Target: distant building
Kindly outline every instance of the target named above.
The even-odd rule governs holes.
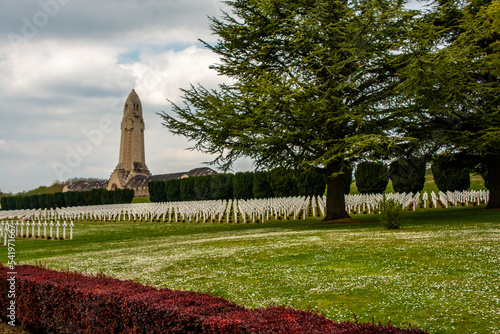
[[[218,174],[213,170],[206,167],[193,169],[187,172],[157,175],[152,175],[146,165],[145,160],[144,137],[144,123],[142,113],[142,104],[135,90],[133,89],[125,102],[123,118],[121,124],[121,139],[120,146],[119,161],[109,180],[91,181],[76,181],[64,187],[63,192],[70,191],[86,191],[99,188],[111,190],[127,188],[135,190],[135,196],[149,196],[148,185],[150,181],[177,179],[195,176],[200,176]]]

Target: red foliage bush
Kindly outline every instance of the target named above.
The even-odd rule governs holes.
[[[358,333],[425,333],[417,329],[401,329],[386,325],[346,322],[338,324],[317,314],[283,307],[270,307],[266,309],[248,310],[225,299],[199,293],[164,289],[160,290],[134,282],[115,279],[102,276],[86,276],[78,273],[53,271],[41,267],[24,265],[16,267],[16,317],[18,322],[27,329],[37,333],[148,333],[210,333],[214,334],[231,333]],[[7,276],[8,268],[0,264],[0,317],[6,319],[9,302]]]

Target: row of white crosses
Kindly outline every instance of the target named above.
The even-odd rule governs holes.
[[[74,224],[72,220],[69,224],[65,221],[61,224],[58,220],[54,225],[54,221],[47,222],[37,221],[2,221],[0,224],[0,236],[4,241],[4,245],[6,245],[8,240],[13,234],[17,238],[31,238],[54,239],[54,229],[55,231],[55,239],[59,240],[62,239],[66,240],[66,232],[69,228],[69,239],[73,240],[73,230]]]
[[[297,219],[302,212],[304,217],[311,198],[303,197],[292,197],[288,198],[255,199],[249,200],[225,200],[155,203],[128,204],[63,208],[56,210],[56,219],[115,221],[123,220],[134,221],[157,221],[180,222],[256,222],[280,217]],[[44,216],[39,213],[32,213],[33,216]]]
[[[448,208],[451,205],[455,206],[460,203],[466,206],[472,203],[478,205],[482,203],[487,203],[489,199],[489,191],[481,190],[473,190],[471,191],[453,191],[455,192],[448,191],[445,193],[441,191],[437,194],[435,192],[431,192],[431,196],[430,200],[435,208],[438,206],[438,202],[441,202],[441,204],[444,208]],[[428,198],[427,193],[424,193],[422,200],[424,201],[424,207],[427,208],[427,202]]]
[[[242,200],[223,200],[201,201],[154,203],[126,204],[90,206],[51,209],[0,211],[0,221],[17,219],[23,221],[36,221],[43,226],[44,222],[56,221],[56,229],[58,221],[145,221],[168,222],[260,222],[271,219],[305,219],[310,211],[312,216],[324,216],[326,212],[326,199],[323,195],[319,197],[296,197]],[[444,208],[461,203],[468,206],[471,202],[478,205],[488,201],[489,191],[472,191],[439,193],[431,192],[430,197],[427,192],[412,194],[414,193],[367,194],[345,195],[346,210],[350,213],[376,213],[384,199],[392,199],[406,209],[410,207],[415,211],[421,200],[425,209],[428,205],[428,201],[432,202],[434,208],[438,207],[439,201]]]
[[[346,210],[350,213],[355,213],[359,214],[365,212],[369,213],[374,212],[378,212],[380,206],[384,199],[389,200],[391,199],[400,204],[405,209],[411,206],[414,212],[422,200],[424,208],[428,207],[427,203],[430,199],[434,208],[438,208],[438,202],[441,202],[442,207],[447,208],[451,205],[455,206],[459,203],[466,205],[473,203],[477,205],[488,202],[489,198],[489,191],[481,190],[459,191],[452,192],[448,191],[445,193],[440,191],[437,195],[433,190],[429,198],[428,192],[418,193],[407,193],[369,194],[361,194],[345,195]],[[324,197],[320,203],[325,203]]]

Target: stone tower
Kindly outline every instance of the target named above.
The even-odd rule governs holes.
[[[121,124],[121,136],[119,161],[114,171],[111,175],[108,185],[108,190],[113,190],[119,188],[124,188],[128,181],[136,175],[150,176],[151,174],[146,165],[145,160],[144,137],[144,131],[145,127],[142,115],[142,104],[136,92],[133,88],[125,103],[123,118]]]

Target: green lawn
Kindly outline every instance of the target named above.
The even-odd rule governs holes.
[[[421,210],[407,213],[410,220],[402,230],[392,231],[382,229],[376,215],[354,216],[367,221],[359,224],[330,224],[321,222],[319,218],[302,221],[273,221],[260,224],[221,224],[121,222],[77,222],[73,241],[17,240],[16,247],[17,260],[26,263],[43,263],[52,268],[92,273],[102,272],[118,278],[135,280],[158,287],[199,291],[225,297],[249,307],[259,307],[274,303],[318,311],[335,321],[351,320],[354,312],[361,321],[392,322],[394,326],[405,327],[409,322],[433,333],[500,333],[500,211],[487,211],[482,207]],[[0,262],[7,262],[7,250],[3,247],[0,256]]]
[[[132,203],[151,203],[149,195],[148,197],[134,197],[132,201]]]

